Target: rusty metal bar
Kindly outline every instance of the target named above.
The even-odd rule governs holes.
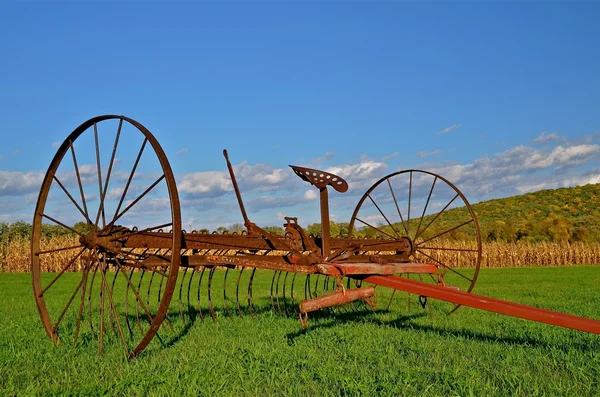
[[[330,254],[330,236],[329,213],[328,197],[327,186],[320,188],[320,199],[321,221],[321,231],[322,245],[321,249],[323,258],[327,258]]]
[[[538,308],[459,291],[395,276],[382,276],[376,275],[363,278],[363,281],[412,293],[457,304],[511,316],[591,333],[600,334],[600,321]]]
[[[337,291],[331,294],[303,301],[299,305],[300,312],[304,314],[328,307],[337,306],[357,300],[373,297],[375,293],[374,287],[367,287],[361,288],[348,289],[344,291]]]
[[[248,217],[242,200],[241,195],[233,169],[228,156],[227,150],[223,150],[223,154],[226,160],[227,165],[230,176],[234,189],[239,206],[242,213],[242,216],[244,220],[244,226],[249,227],[250,222]]]
[[[269,240],[259,235],[212,234],[184,233],[182,237],[182,249],[220,249],[243,250],[282,250],[287,251],[292,240],[291,238],[282,236],[269,236]],[[408,239],[403,238],[396,240],[368,240],[357,238],[330,238],[330,250],[356,249],[367,251],[387,252],[399,255],[410,252],[410,243]],[[165,232],[138,231],[138,232],[125,233],[121,236],[110,237],[110,241],[119,242],[125,248],[143,248],[166,249],[171,248],[173,237],[171,233]],[[309,237],[317,248],[322,246],[322,239]]]
[[[411,263],[390,263],[386,264],[368,263],[341,263],[339,264],[320,264],[316,265],[319,273],[329,275],[387,275],[406,273],[433,274],[437,273],[439,267],[433,264]]]

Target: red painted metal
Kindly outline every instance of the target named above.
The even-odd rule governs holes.
[[[464,292],[435,285],[431,285],[395,276],[382,276],[375,275],[364,277],[363,281],[427,297],[484,310],[520,318],[568,328],[592,333],[600,334],[600,320],[595,320],[533,307]]]

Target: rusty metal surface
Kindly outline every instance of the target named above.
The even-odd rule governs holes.
[[[480,231],[474,211],[465,197],[455,185],[437,174],[419,170],[395,172],[377,181],[360,199],[351,218],[348,237],[330,237],[328,186],[343,194],[348,190],[348,183],[338,176],[310,168],[290,166],[298,176],[320,190],[321,237],[310,236],[294,217],[285,217],[285,236],[271,234],[252,222],[248,217],[227,151],[223,152],[246,229],[242,234],[207,234],[182,231],[179,200],[174,177],[166,156],[154,136],[142,125],[126,117],[109,115],[90,119],[74,130],[63,143],[52,161],[42,184],[33,220],[31,269],[35,301],[45,330],[55,343],[62,339],[62,331],[72,323],[76,330],[65,332],[76,344],[85,321],[101,352],[109,333],[122,343],[126,356],[130,358],[140,354],[161,329],[174,327],[167,313],[174,295],[178,306],[178,315],[187,328],[196,319],[257,315],[254,278],[257,272],[268,272],[271,278],[269,299],[272,311],[298,317],[304,327],[309,313],[326,308],[353,312],[355,302],[375,309],[376,289],[367,283],[407,292],[410,311],[410,294],[416,294],[424,309],[430,298],[453,303],[450,314],[462,305],[589,332],[600,333],[600,322],[470,294],[477,280],[482,255]],[[130,126],[144,138],[114,215],[106,215],[105,200],[122,126]],[[169,205],[167,222],[140,230],[119,225],[119,218],[138,209],[140,200],[158,184],[164,185],[168,192]],[[96,145],[89,163],[96,163],[99,205],[96,214],[90,212],[86,200],[75,144],[83,133]],[[146,146],[160,165],[163,174],[134,200],[124,200]],[[81,215],[88,226],[87,233],[78,232],[45,211],[51,188],[64,193],[77,215]],[[78,245],[47,249],[42,248],[42,221],[48,221],[79,235]],[[119,122],[107,172],[102,173],[98,125],[111,120]],[[43,258],[60,252],[71,252],[61,271],[48,280],[41,275]],[[80,279],[69,296],[56,296],[54,285],[62,282],[78,261],[84,261]],[[77,193],[70,192],[57,170],[66,164],[73,167]],[[461,232],[465,248],[448,248],[443,245],[443,236]],[[436,210],[430,209],[440,187],[451,193],[451,199]],[[462,214],[456,224],[448,223],[449,208],[458,202]],[[47,299],[62,300],[62,308],[48,310]],[[457,264],[460,258],[469,258],[472,271],[466,271]],[[360,226],[370,238],[352,237]],[[445,280],[449,274],[463,285],[452,285]],[[119,283],[125,287],[125,295],[117,295]],[[447,260],[439,254],[452,252]],[[75,316],[69,321],[62,320],[70,315]],[[387,308],[395,297],[392,292]],[[422,194],[420,204],[415,198]],[[378,224],[368,219],[380,219]]]

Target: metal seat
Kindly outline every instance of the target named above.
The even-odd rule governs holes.
[[[320,189],[324,188],[328,185],[332,186],[337,192],[343,193],[348,190],[348,184],[344,179],[336,175],[324,171],[291,165],[290,166],[299,177]]]

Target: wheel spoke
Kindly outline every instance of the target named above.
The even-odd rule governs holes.
[[[120,136],[123,121],[122,117],[119,121],[119,125],[117,131],[110,160],[105,182],[104,183],[104,187],[101,192],[100,203],[98,213],[96,219],[96,225],[99,221],[100,212],[102,216],[103,226],[104,227],[106,226],[105,211],[104,203],[106,194],[108,189],[109,182],[111,177],[112,170]]]
[[[437,213],[434,217],[423,230],[421,230],[419,234],[415,236],[414,240],[415,240],[430,227],[433,222],[443,213],[444,213],[447,208],[453,203],[455,199],[459,197],[459,196],[458,192],[446,205],[441,211]]]
[[[41,292],[39,297],[42,297],[49,288],[65,273],[68,268],[72,266],[75,262],[83,253],[86,249],[86,247],[82,248],[80,252],[68,262],[66,266],[63,267],[59,273]]]
[[[146,144],[149,139],[145,138],[140,149],[136,159],[133,166],[132,170],[128,178],[126,185],[122,194],[114,215],[113,220],[109,223],[113,226],[117,219],[117,216],[125,198],[132,180],[140,160]]]
[[[434,239],[446,234],[457,229],[466,225],[474,221],[473,220],[472,218],[460,224],[436,235],[425,240],[419,243],[419,245],[423,244]]]
[[[388,177],[387,182],[393,199],[399,216],[403,227],[405,231],[407,236],[408,236],[408,231],[406,227],[405,222],[403,218],[402,214],[397,201],[395,194],[390,182],[390,180]]]
[[[81,197],[84,209],[84,213],[85,217],[88,221],[90,220],[84,193],[82,184],[78,165],[72,141],[69,141],[69,144],[72,155],[74,165],[77,179]]]
[[[411,216],[410,218],[411,208],[412,188],[413,171],[411,169],[410,173],[409,184],[409,194],[408,201],[407,230],[407,234],[409,235],[410,224]]]
[[[99,147],[97,127],[97,123],[94,123],[94,134],[95,140],[96,158],[97,168],[98,184],[100,204],[99,205],[97,214],[96,219],[94,224],[97,230],[98,226],[99,218],[101,211],[104,218],[104,212],[102,206],[103,197],[102,178],[101,165]]]
[[[84,217],[86,219],[86,223],[90,224],[91,220],[89,219],[84,211],[75,200],[72,196],[67,190],[58,178],[54,175],[53,178],[61,188],[75,206],[78,210]]]
[[[129,350],[118,315],[116,309],[113,298],[111,289],[109,287],[104,272],[102,272],[103,283],[107,292],[107,296],[109,301],[109,306],[116,320],[117,327],[124,347],[126,356],[130,355],[129,354]],[[119,270],[117,268],[117,273]],[[116,279],[116,274],[115,277]]]
[[[144,303],[139,294],[139,292],[133,285],[130,279],[125,273],[124,271],[121,271],[121,273],[125,278],[129,286],[134,294],[137,300],[140,304],[148,317],[148,322],[151,324],[153,320],[153,316],[151,315],[149,310],[145,304]],[[118,258],[114,258],[121,267],[122,265]]]
[[[371,201],[375,206],[379,212],[383,217],[394,232],[399,239],[400,236],[388,219],[374,200],[371,196],[370,193],[368,196]]]
[[[477,249],[470,249],[456,248],[436,247],[432,247],[417,245],[418,249],[436,250],[439,251],[448,251],[469,252],[479,252],[479,250]]]
[[[461,273],[456,271],[442,262],[435,258],[417,249],[417,253],[418,252],[442,266],[447,269],[470,282],[473,282],[473,279],[471,279]]]
[[[65,247],[54,249],[39,251],[36,253],[33,254],[37,255],[41,255],[45,254],[58,252],[63,251],[70,250],[84,247],[80,244],[78,245],[77,245]]]
[[[395,237],[378,228],[375,226],[371,225],[368,223],[364,221],[359,218],[356,218],[356,220],[373,229],[393,239],[397,239]]]
[[[120,218],[130,209],[136,204],[159,183],[165,178],[165,174],[164,174],[160,177],[129,205],[114,219],[113,223],[117,221]]]
[[[424,217],[433,192],[436,182],[438,178],[436,174],[429,193],[421,216],[419,222],[415,236],[417,236],[420,234],[420,230],[422,223]]]
[[[53,331],[55,334],[64,316],[68,310],[76,295],[80,289],[83,283],[83,276],[82,278],[72,295],[70,297],[67,304],[63,310],[58,318],[56,323],[53,328]]]
[[[91,258],[89,258],[84,269],[83,276],[84,280],[83,283],[83,287],[81,296],[79,312],[77,319],[75,334],[73,345],[76,345],[79,335],[80,331],[81,321],[83,314],[85,306],[85,296],[87,288],[87,281],[89,270],[91,267]]]
[[[85,237],[84,234],[83,234],[68,226],[61,222],[46,214],[41,214],[41,216],[46,218],[50,220],[60,226],[82,237]]]

